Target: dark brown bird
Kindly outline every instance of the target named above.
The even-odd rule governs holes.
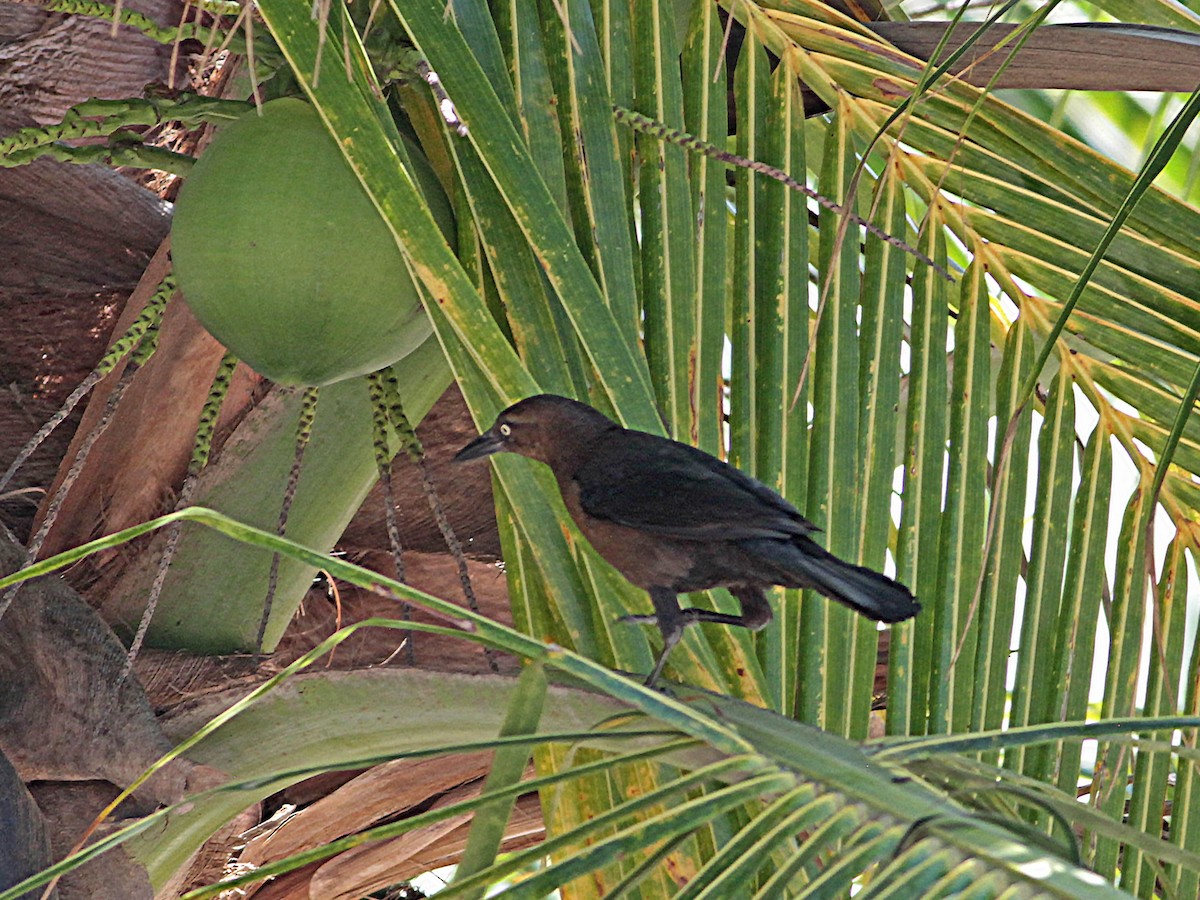
[[[655,615],[625,615],[621,620],[657,624],[665,645],[646,683],[653,684],[687,624],[712,622],[760,630],[774,617],[763,590],[771,585],[812,589],[876,621],[894,623],[915,616],[922,607],[905,586],[884,575],[834,557],[809,537],[817,528],[776,492],[721,460],[688,445],[644,432],[625,429],[588,405],[563,397],[545,394],[527,398],[503,411],[490,429],[458,452],[455,461],[467,461],[507,450],[547,464],[553,472],[570,515],[599,554],[652,599]],[[741,602],[742,615],[679,606],[677,594],[724,586]]]

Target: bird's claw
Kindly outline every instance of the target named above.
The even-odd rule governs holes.
[[[767,622],[752,621],[744,616],[696,608],[685,608],[668,618],[668,624],[684,627],[704,622],[744,627],[754,631],[760,630]],[[616,621],[623,623],[662,625],[663,618],[655,614],[628,614],[617,617]]]
[[[658,624],[658,616],[653,614],[628,614],[617,617],[616,621],[620,623],[647,624]]]

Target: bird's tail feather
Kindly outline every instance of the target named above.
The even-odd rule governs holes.
[[[911,618],[921,610],[921,604],[906,586],[878,572],[837,558],[806,536],[797,536],[787,543],[774,541],[770,557],[780,567],[782,578],[778,583],[789,587],[810,588],[840,603],[873,620],[891,624]],[[781,554],[781,544],[787,549]]]

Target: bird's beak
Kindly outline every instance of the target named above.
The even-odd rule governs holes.
[[[501,439],[490,429],[468,444],[457,453],[452,461],[459,463],[485,457],[504,450],[504,445]]]

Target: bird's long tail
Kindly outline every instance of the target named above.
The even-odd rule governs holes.
[[[755,550],[767,550],[763,555],[777,565],[782,577],[777,583],[788,587],[811,588],[873,620],[889,623],[896,623],[915,616],[921,609],[921,604],[906,586],[876,571],[841,560],[806,536],[798,536],[789,541],[770,541],[756,542]]]

